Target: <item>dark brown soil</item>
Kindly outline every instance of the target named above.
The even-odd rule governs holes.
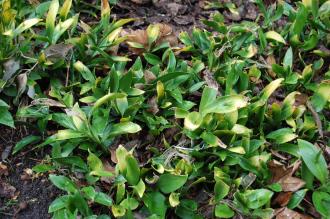
[[[50,218],[48,211],[48,206],[60,192],[47,180],[47,175],[40,175],[40,176],[33,174],[29,175],[25,172],[29,172],[33,166],[38,165],[45,155],[41,150],[37,151],[23,152],[13,156],[11,155],[5,160],[1,161],[2,165],[5,165],[8,169],[8,175],[3,174],[0,179],[0,183],[4,182],[12,186],[16,189],[15,193],[15,197],[0,197],[0,219],[19,218]],[[0,153],[1,155],[7,146],[14,146],[16,142],[20,140],[24,136],[28,133],[22,134],[23,131],[19,128],[16,130],[4,128],[3,125],[0,130]]]

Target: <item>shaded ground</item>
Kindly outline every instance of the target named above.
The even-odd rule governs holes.
[[[0,218],[4,219],[9,218],[50,218],[48,211],[48,206],[59,193],[59,192],[47,179],[47,175],[36,175],[32,173],[31,168],[40,162],[40,161],[46,154],[39,150],[39,151],[23,152],[13,156],[9,155],[9,157],[1,162],[0,175]],[[18,128],[18,130],[6,129],[1,126],[0,135],[0,154],[3,154],[4,151],[8,146],[12,146],[21,139],[23,131]]]

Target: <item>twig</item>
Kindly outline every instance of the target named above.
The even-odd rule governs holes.
[[[306,105],[307,107],[310,111],[316,123],[317,127],[319,133],[321,138],[323,139],[323,135],[324,137],[323,132],[322,123],[318,114],[315,110],[311,103],[308,101],[307,100]]]

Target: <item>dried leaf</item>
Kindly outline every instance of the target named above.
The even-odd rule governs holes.
[[[221,95],[221,93],[219,89],[220,89],[218,82],[214,79],[214,77],[208,69],[206,69],[202,72],[202,76],[203,78],[206,82],[208,86],[215,89],[216,91],[217,89],[217,95]]]
[[[9,184],[5,182],[0,182],[0,197],[3,198],[14,198],[15,196],[16,188]]]
[[[291,198],[292,194],[292,192],[282,192],[278,194],[274,200],[273,199],[272,205],[278,205],[282,207],[288,206],[287,205],[289,202]]]
[[[133,2],[137,4],[146,4],[152,1],[150,0],[130,0]]]
[[[5,81],[7,81],[12,78],[12,77],[20,68],[20,62],[18,60],[12,59],[10,59],[3,64],[4,68],[4,72],[3,79]]]
[[[43,105],[53,107],[64,107],[66,106],[61,103],[52,99],[46,98],[38,98],[40,99],[36,99],[31,102],[31,105]]]
[[[152,82],[157,78],[151,71],[147,70],[145,70],[144,73],[144,77],[146,84],[150,84]]]
[[[159,111],[159,110],[157,102],[157,96],[155,96],[151,97],[148,101],[148,103],[149,107],[147,111],[153,114],[154,115],[158,113]]]
[[[134,53],[139,55],[143,53],[144,51],[148,49],[149,45],[149,40],[147,30],[136,30],[129,33],[125,31],[122,32],[122,36],[126,36],[126,42],[128,45],[130,50]],[[172,27],[166,24],[158,23],[159,24],[154,24],[159,27],[159,32],[158,37],[154,44],[157,46],[165,42],[167,42],[172,46],[178,45],[177,44],[177,38],[175,34],[173,32]]]
[[[9,172],[8,174],[8,167],[0,162],[0,176],[8,176]]]
[[[298,190],[304,186],[305,184],[306,183],[302,180],[296,177],[292,177],[293,173],[296,171],[300,164],[301,163],[296,163],[293,165],[287,168],[282,164],[274,160],[273,160],[269,162],[268,166],[272,174],[271,184],[272,183],[279,183],[281,186],[283,191],[286,192],[294,192]]]
[[[292,210],[285,207],[285,208],[278,209],[275,214],[276,214],[276,219],[312,219],[312,217],[305,215],[303,215],[297,212]]]
[[[65,59],[68,53],[73,47],[74,46],[70,44],[58,43],[60,44],[56,44],[52,45],[45,49],[44,53],[47,59],[54,63],[62,59]]]
[[[268,73],[272,78],[276,78],[276,73],[272,70],[271,66],[274,64],[276,64],[276,61],[274,56],[273,55],[269,55],[266,60],[267,63],[270,67],[267,72],[268,72]]]

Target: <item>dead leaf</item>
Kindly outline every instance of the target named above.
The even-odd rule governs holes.
[[[186,16],[180,15],[182,16],[177,16],[173,19],[176,24],[181,25],[188,25],[193,23],[195,21],[190,17],[192,16]]]
[[[68,53],[73,47],[74,46],[70,44],[58,43],[60,44],[56,44],[52,45],[45,49],[44,53],[47,59],[54,63],[62,59],[65,59]]]
[[[123,31],[121,35],[126,37],[126,43],[128,44],[129,48],[134,54],[138,54],[139,55],[143,53],[147,48],[148,50],[148,35],[146,30],[134,30],[136,31],[126,32],[128,31]],[[178,45],[177,44],[177,38],[172,29],[172,27],[166,24],[158,23],[159,24],[154,24],[159,26],[159,34],[157,39],[154,43],[155,47],[165,42],[167,42],[172,46]]]
[[[291,191],[293,192],[298,190],[304,186],[305,184],[305,182],[297,177],[287,176],[288,177],[284,177],[280,180],[278,182],[281,186],[283,191]]]
[[[9,172],[8,174],[8,167],[0,162],[0,176],[8,176]]]
[[[213,74],[207,69],[206,69],[202,72],[202,76],[205,81],[209,87],[214,88],[216,91],[217,89],[217,94],[220,95],[221,95],[221,93],[219,89],[220,89],[220,87],[218,83],[214,78]]]
[[[311,103],[307,100],[306,103],[307,108],[308,108],[312,115],[316,123],[319,134],[322,139],[324,135],[323,136],[323,131],[322,124],[321,120],[318,114],[315,110]]]
[[[275,215],[276,215],[276,219],[312,219],[312,217],[305,215],[299,213],[290,209],[285,207],[286,208],[277,209]]]
[[[298,168],[301,162],[297,162],[287,168],[282,164],[275,160],[271,160],[268,164],[269,169],[272,174],[272,179],[271,177],[270,183],[278,183],[282,186],[282,191],[287,192],[294,192],[298,190],[304,186],[305,182],[302,180],[296,177],[291,177]]]
[[[133,2],[137,4],[146,4],[152,1],[150,0],[130,0]]]
[[[13,145],[11,144],[7,144],[7,145],[3,151],[2,150],[1,158],[2,160],[6,160],[9,156],[11,152]]]
[[[54,107],[64,107],[66,106],[61,103],[52,99],[46,98],[40,98],[33,100],[31,103],[31,105],[42,105]]]
[[[187,10],[188,7],[185,5],[180,4],[173,2],[172,3],[166,4],[165,7],[167,12],[173,16],[175,16],[179,14],[184,14]]]
[[[110,164],[108,161],[104,160],[102,161],[104,170],[110,172],[114,173],[115,172],[115,168],[111,165]],[[114,177],[114,176],[112,177],[101,177],[100,180],[105,183],[110,184],[111,184]]]
[[[258,10],[256,5],[250,2],[249,1],[245,7],[245,12],[244,17],[251,20],[255,20],[257,17]]]
[[[267,71],[269,75],[273,78],[277,77],[276,76],[276,73],[273,71],[271,66],[274,64],[276,64],[276,61],[274,56],[273,55],[269,55],[266,60],[267,63],[270,67]]]
[[[12,77],[20,68],[20,62],[18,60],[14,59],[10,59],[3,64],[4,68],[4,74],[2,79],[5,81],[7,81],[12,78]]]
[[[19,97],[23,94],[26,89],[27,83],[27,74],[25,73],[18,75],[16,79],[17,81],[18,89],[17,94],[15,98],[15,102],[18,101]]]
[[[5,198],[14,198],[15,196],[16,188],[9,184],[5,182],[0,182],[0,197]]]
[[[292,192],[282,192],[278,194],[277,195],[273,201],[272,200],[272,205],[278,205],[282,207],[288,206],[287,205],[289,202],[291,198],[292,194]]]
[[[158,113],[159,111],[158,105],[157,102],[157,96],[155,96],[151,97],[148,101],[149,108],[146,110],[154,115]]]
[[[148,71],[150,70],[145,70],[144,73],[144,77],[146,84],[150,84],[152,82],[157,78],[153,73],[154,72]]]
[[[111,161],[116,164],[118,163],[118,161],[116,155],[116,148],[111,147],[109,150],[110,150],[111,157]]]

